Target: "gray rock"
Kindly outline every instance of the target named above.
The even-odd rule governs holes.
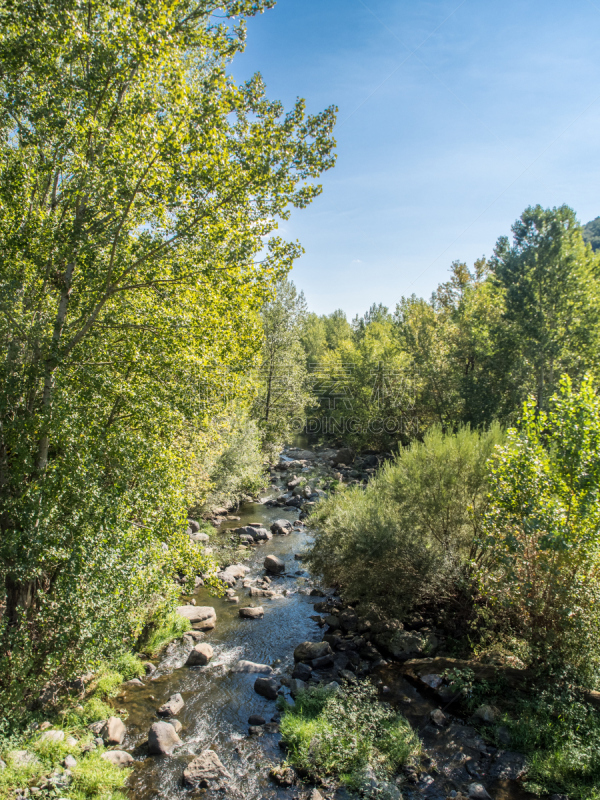
[[[18,768],[38,764],[39,760],[37,756],[29,751],[24,749],[19,750],[12,750],[7,754],[7,758],[11,765]]]
[[[122,743],[126,733],[126,726],[120,718],[113,716],[106,721],[101,731],[100,735],[105,743],[109,745],[117,745]]]
[[[471,783],[468,788],[468,796],[469,800],[493,800],[489,794],[483,785],[479,783]]]
[[[282,574],[285,570],[285,563],[280,559],[276,556],[270,555],[265,558],[264,564],[264,568],[269,572],[276,574]]]
[[[153,755],[170,755],[176,747],[182,744],[182,743],[174,726],[168,722],[160,721],[152,725],[148,734],[148,752]]]
[[[65,739],[65,735],[64,731],[60,730],[47,730],[42,733],[40,737],[40,741],[45,741],[60,742]]]
[[[273,538],[272,532],[263,527],[254,529],[253,533],[253,537],[254,541],[267,541]]]
[[[297,646],[294,651],[294,657],[295,661],[311,661],[329,655],[334,655],[330,645],[326,640],[321,642],[305,642]]]
[[[182,724],[179,720],[175,718],[172,718],[168,720],[168,724],[172,725],[176,733],[179,734],[183,728]]]
[[[264,725],[266,721],[265,718],[259,715],[254,714],[249,717],[248,722],[249,726],[260,726]]]
[[[477,719],[485,723],[490,724],[496,720],[498,713],[496,709],[489,705],[482,705],[477,708],[474,713],[473,716]]]
[[[431,721],[435,726],[439,727],[443,727],[447,722],[447,718],[445,714],[440,709],[436,709],[430,712],[430,717]]]
[[[264,697],[271,700],[275,700],[277,697],[277,693],[281,683],[277,679],[270,677],[262,677],[256,679],[254,686],[255,692]]]
[[[125,687],[144,687],[144,683],[138,678],[134,678],[123,683],[122,685]]]
[[[297,678],[293,678],[290,682],[290,693],[293,699],[302,691],[306,690],[307,684],[302,680]]]
[[[214,655],[214,651],[211,645],[205,642],[196,645],[190,652],[186,662],[188,666],[202,666],[207,665]]]
[[[183,781],[186,786],[196,789],[209,789],[213,791],[225,791],[228,787],[231,776],[213,750],[205,750],[188,764],[183,774]]]
[[[333,458],[333,462],[336,466],[341,464],[348,465],[353,463],[355,456],[354,451],[350,448],[341,448],[336,454]]]
[[[157,669],[155,665],[150,662],[145,662],[144,665],[143,664],[146,674],[146,675],[150,675],[154,673]]]
[[[177,693],[171,696],[168,701],[159,708],[157,712],[159,716],[166,717],[176,716],[184,706],[184,702],[181,694]]]
[[[524,776],[527,770],[526,757],[518,752],[500,752],[497,757],[490,770],[489,775],[490,780],[518,780]]]
[[[323,800],[323,797],[319,791],[315,788],[313,788],[311,793],[309,797],[309,800]]]
[[[272,523],[271,528],[271,532],[276,535],[286,535],[292,532],[293,527],[291,522],[287,520],[283,519],[279,519]]]
[[[177,612],[182,616],[189,620],[191,624],[195,626],[199,630],[210,630],[214,628],[216,623],[216,613],[214,607],[205,607],[201,606],[185,605],[177,608]]]
[[[299,661],[296,665],[292,673],[292,678],[301,680],[305,682],[309,680],[312,674],[312,671],[308,664]]]
[[[256,607],[248,607],[240,608],[238,613],[241,618],[248,619],[260,619],[264,617],[264,610],[262,606]]]
[[[273,668],[268,665],[256,663],[249,661],[241,660],[233,667],[232,672],[237,673],[273,675]]]
[[[74,768],[77,764],[76,760],[71,754],[67,755],[63,761],[63,765],[66,769],[70,769]]]
[[[195,520],[190,518],[189,520],[188,518],[188,526],[191,532],[195,533],[199,531],[200,527],[199,522]]]
[[[312,665],[312,669],[317,671],[327,669],[333,666],[334,662],[333,654],[328,654],[312,660],[311,665]]]
[[[133,763],[134,759],[129,753],[121,750],[109,750],[101,754],[102,759],[122,768],[129,766]]]
[[[203,532],[193,532],[189,534],[190,540],[195,543],[205,543],[210,541],[209,535]]]

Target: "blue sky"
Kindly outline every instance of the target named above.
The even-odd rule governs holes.
[[[294,267],[292,278],[305,293],[311,310],[325,314],[342,307],[350,318],[378,301],[393,307],[402,295],[428,295],[445,277],[454,258],[472,263],[479,255],[490,255],[497,237],[510,233],[510,226],[528,204],[572,205],[582,223],[600,215],[600,0],[501,0],[279,0],[274,9],[249,21],[248,49],[233,64],[232,74],[240,81],[259,70],[265,78],[269,96],[290,106],[298,95],[306,98],[310,112],[334,103],[339,107],[336,167],[322,176],[323,194],[308,209],[296,212],[281,227],[281,234],[300,241],[307,251]]]

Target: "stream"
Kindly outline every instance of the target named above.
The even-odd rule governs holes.
[[[311,617],[314,603],[322,598],[309,596],[310,576],[294,556],[307,549],[311,538],[303,528],[285,536],[277,536],[244,554],[243,563],[251,569],[246,578],[254,579],[264,574],[263,563],[266,555],[273,554],[285,561],[286,569],[284,576],[272,577],[272,586],[280,592],[288,589],[288,596],[249,598],[247,589],[238,588],[239,605],[212,596],[202,587],[193,596],[199,606],[214,606],[217,617],[216,627],[202,636],[214,649],[214,656],[206,667],[187,667],[185,663],[193,642],[179,640],[169,646],[157,664],[157,670],[139,687],[123,687],[124,693],[117,698],[116,705],[128,713],[126,738],[122,747],[134,756],[135,764],[127,786],[130,800],[153,800],[157,798],[190,798],[192,793],[182,785],[183,771],[193,757],[208,748],[214,749],[231,775],[236,797],[251,800],[310,797],[306,787],[279,789],[268,778],[269,767],[280,763],[284,755],[278,744],[280,737],[276,732],[250,736],[248,718],[257,713],[269,721],[278,716],[275,702],[258,695],[253,689],[257,674],[234,673],[231,668],[241,659],[271,665],[279,675],[289,675],[293,666],[293,650],[302,641],[321,641],[323,631]],[[400,708],[416,729],[420,730],[438,704],[407,682],[393,663],[377,671],[379,676],[388,687],[388,699]],[[183,727],[179,734],[184,744],[170,756],[147,756],[146,743],[149,729],[157,719],[156,710],[176,692],[182,695],[185,705],[177,716]],[[220,531],[257,522],[268,528],[274,520],[284,518],[296,523],[298,512],[295,508],[272,508],[261,503],[245,503],[238,513],[240,522],[228,520],[221,524]],[[438,780],[403,788],[404,800],[420,797],[441,800],[449,796]],[[533,797],[513,781],[502,781],[489,788],[493,800],[525,800]],[[264,607],[264,619],[240,619],[238,609],[250,605]],[[424,741],[429,756],[445,759],[442,743]],[[348,796],[342,789],[334,795],[340,800]],[[214,796],[201,790],[201,796]]]

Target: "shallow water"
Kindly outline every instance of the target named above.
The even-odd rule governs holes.
[[[278,672],[284,672],[293,662],[293,650],[302,641],[320,639],[319,628],[310,618],[315,599],[297,592],[307,585],[307,574],[293,555],[306,549],[309,539],[305,532],[295,531],[287,536],[278,536],[251,551],[251,560],[240,562],[250,567],[249,579],[263,574],[263,561],[267,554],[275,554],[286,562],[286,576],[273,579],[273,588],[290,590],[291,596],[282,599],[250,598],[247,589],[236,590],[241,600],[238,606],[212,596],[202,588],[194,596],[198,605],[213,605],[217,615],[216,627],[202,638],[213,646],[215,654],[209,666],[189,668],[184,665],[191,646],[172,645],[145,686],[131,689],[117,701],[118,707],[128,710],[126,749],[131,750],[137,762],[129,782],[131,799],[144,800],[190,795],[181,785],[182,773],[193,755],[207,748],[213,748],[234,778],[234,784],[244,798],[251,800],[268,797],[290,796],[290,792],[277,791],[267,780],[268,762],[279,763],[282,755],[277,743],[278,736],[266,734],[260,737],[248,737],[248,716],[260,713],[268,722],[276,712],[275,703],[255,694],[253,687],[257,675],[232,673],[230,668],[240,659],[269,664]],[[184,727],[179,736],[185,744],[171,756],[146,756],[144,748],[150,726],[157,720],[156,709],[176,692],[180,692],[186,704],[178,718]],[[257,521],[269,527],[274,519],[283,518],[295,521],[299,515],[295,509],[268,508],[261,504],[246,504],[239,513],[241,522],[228,521],[221,526],[224,530]],[[263,605],[264,619],[242,620],[237,609],[246,605]]]

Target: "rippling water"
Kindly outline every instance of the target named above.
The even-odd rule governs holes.
[[[299,642],[321,638],[318,626],[310,617],[315,599],[299,593],[298,589],[306,586],[308,576],[294,555],[306,549],[309,535],[296,531],[288,536],[276,537],[253,550],[251,560],[242,562],[252,569],[247,577],[253,578],[263,573],[263,562],[266,555],[275,554],[286,562],[286,577],[273,578],[273,588],[290,590],[293,594],[283,599],[249,598],[247,589],[239,589],[240,604],[236,605],[211,596],[202,588],[195,595],[197,605],[214,605],[217,615],[216,629],[205,634],[203,639],[213,646],[215,654],[208,667],[191,667],[184,666],[190,647],[180,644],[171,647],[144,688],[132,688],[118,700],[118,705],[129,712],[127,738],[123,744],[136,757],[136,765],[129,782],[131,799],[142,800],[191,795],[181,786],[182,773],[194,754],[212,746],[234,778],[234,784],[245,799],[284,796],[267,781],[268,763],[281,761],[281,754],[274,735],[248,737],[248,716],[259,713],[269,721],[276,712],[275,703],[263,698],[253,691],[256,675],[232,673],[231,668],[240,658],[268,664],[280,673],[293,663],[293,650]],[[150,726],[157,720],[156,709],[176,692],[180,692],[186,704],[178,717],[183,726],[180,737],[185,744],[171,756],[147,756],[144,747]],[[297,519],[297,511],[268,508],[260,504],[246,504],[240,512],[241,522],[226,522],[222,528],[259,522],[268,526],[277,518]],[[237,613],[240,606],[261,604],[265,610],[264,619],[243,621]]]

